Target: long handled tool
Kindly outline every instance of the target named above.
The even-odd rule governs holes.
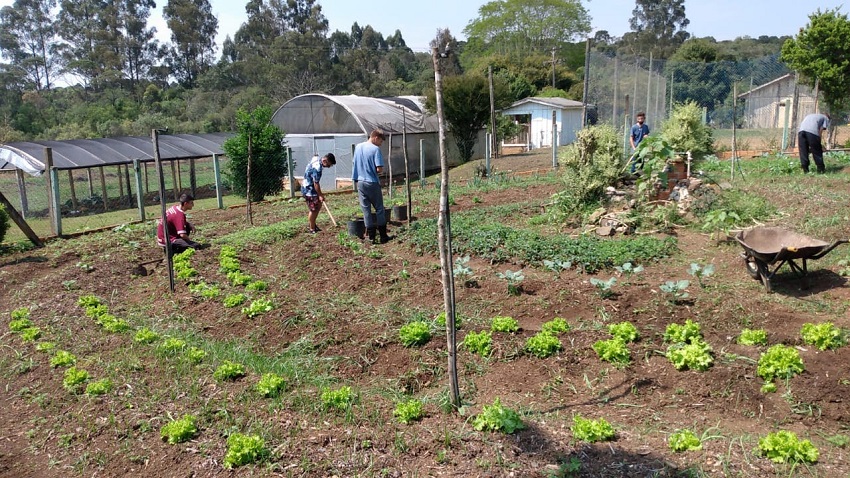
[[[334,226],[334,227],[338,227],[338,225],[325,201],[322,201],[323,206],[330,219]]]

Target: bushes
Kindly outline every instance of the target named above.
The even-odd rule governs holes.
[[[9,216],[4,207],[0,204],[0,243],[4,240],[6,234],[10,226],[10,220]]]

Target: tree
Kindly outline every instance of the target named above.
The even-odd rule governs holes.
[[[543,52],[573,41],[578,37],[590,32],[590,16],[579,0],[496,0],[486,3],[478,9],[479,17],[470,21],[463,31],[471,42],[480,42],[488,52],[523,55],[530,51]]]
[[[848,110],[848,91],[850,91],[850,22],[847,15],[835,10],[818,11],[809,15],[809,22],[797,35],[784,43],[781,50],[781,58],[790,68],[798,71],[802,76],[801,81],[813,87],[816,81],[827,110],[836,117]]]
[[[172,69],[174,75],[183,86],[193,87],[199,76],[209,68],[212,63],[216,47],[214,41],[218,28],[218,20],[213,13],[209,0],[169,0],[163,9],[163,15],[169,28],[172,33],[171,38],[173,43],[168,60],[169,65]]]
[[[58,26],[60,35],[66,42],[63,53],[66,71],[74,74],[81,78],[85,86],[90,87],[96,91],[102,91],[112,83],[120,79],[123,65],[120,49],[121,38],[117,24],[117,12],[114,1],[106,0],[61,0],[61,9],[59,15]]]
[[[240,109],[236,115],[237,135],[225,141],[222,147],[226,155],[230,158],[229,169],[229,178],[234,191],[243,195],[247,193],[247,174],[249,155],[251,159],[251,201],[260,201],[267,195],[280,191],[282,187],[281,179],[286,173],[286,165],[284,155],[283,131],[271,123],[273,111],[268,107],[258,107],[251,111]]]
[[[147,21],[150,15],[151,9],[156,7],[155,0],[123,0],[120,6],[121,24],[123,31],[123,44],[124,72],[132,88],[143,79],[147,79],[150,68],[155,64],[159,53],[159,44],[154,38],[157,29],[147,27]]]
[[[53,76],[60,67],[59,45],[55,33],[55,22],[51,12],[56,5],[56,0],[16,0],[14,4],[0,9],[0,52],[10,59],[15,66],[25,71],[34,89],[51,89]]]
[[[487,79],[481,75],[468,74],[443,78],[443,110],[446,121],[454,138],[459,151],[461,161],[465,162],[471,159],[479,132],[490,122],[490,107],[489,84]],[[501,108],[505,103],[506,89],[501,82],[494,82],[495,96],[497,101],[496,108]],[[435,111],[436,103],[435,93],[430,91],[426,100],[426,107],[430,111]]]
[[[625,33],[622,44],[626,47],[632,49],[632,53],[640,53],[647,54],[651,52],[658,58],[668,58],[691,35],[684,30],[689,24],[685,11],[684,0],[636,0],[636,6],[632,13],[630,21],[631,32]]]

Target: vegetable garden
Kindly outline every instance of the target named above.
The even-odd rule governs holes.
[[[432,184],[415,192],[413,225],[391,227],[395,240],[380,246],[366,244],[320,220],[321,234],[307,235],[303,201],[280,201],[254,205],[254,228],[244,228],[243,209],[196,212],[191,219],[211,248],[179,256],[175,261],[178,290],[171,296],[163,265],[144,276],[130,275],[134,265],[158,257],[149,225],[126,226],[33,250],[7,250],[0,260],[4,325],[0,361],[4,430],[0,461],[1,476],[170,476],[193,473],[204,476],[535,476],[551,477],[846,476],[850,473],[848,406],[850,349],[846,344],[850,250],[840,248],[813,266],[808,290],[789,272],[778,273],[772,295],[746,273],[737,243],[724,240],[729,230],[759,223],[775,224],[827,240],[848,237],[846,211],[850,155],[829,154],[827,175],[805,175],[783,166],[790,158],[770,157],[742,163],[743,178],[724,188],[710,187],[685,215],[667,214],[664,201],[633,213],[634,233],[601,239],[565,217],[563,176],[558,172],[468,180],[451,185],[452,223],[458,318],[458,366],[463,407],[452,411],[448,394],[446,338],[436,234],[437,191]],[[693,166],[706,184],[727,182],[729,163],[706,158]],[[336,195],[328,197],[336,218],[354,217],[358,209],[354,196]],[[522,170],[522,155],[509,167]]]

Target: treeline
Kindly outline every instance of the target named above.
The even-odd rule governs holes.
[[[275,108],[292,97],[309,92],[376,96],[427,95],[433,87],[433,65],[430,52],[413,52],[398,29],[387,37],[367,25],[353,24],[349,32],[330,31],[319,0],[249,0],[245,6],[247,20],[232,37],[228,35],[218,53],[214,40],[219,25],[208,0],[167,0],[162,11],[172,40],[164,44],[155,39],[156,32],[148,23],[155,0],[18,0],[0,13],[0,143],[31,139],[61,139],[148,134],[152,128],[167,127],[176,132],[209,132],[233,130],[237,110],[265,106]],[[441,64],[446,76],[467,78],[457,84],[474,87],[476,95],[489,68],[493,69],[501,105],[536,93],[581,99],[585,36],[590,30],[590,18],[579,0],[505,0],[485,4],[464,30],[469,41],[460,42],[447,30],[436,30],[432,43],[448,54]],[[705,60],[754,57],[778,52],[784,39],[775,37],[743,38],[733,42],[689,41],[678,16],[671,29],[658,27],[659,32],[674,31],[673,38],[650,40],[653,22],[670,20],[644,19],[636,26],[642,34],[613,38],[600,31],[593,40],[594,48],[601,51],[628,50],[638,54],[681,55]],[[672,8],[682,0],[664,0]]]

